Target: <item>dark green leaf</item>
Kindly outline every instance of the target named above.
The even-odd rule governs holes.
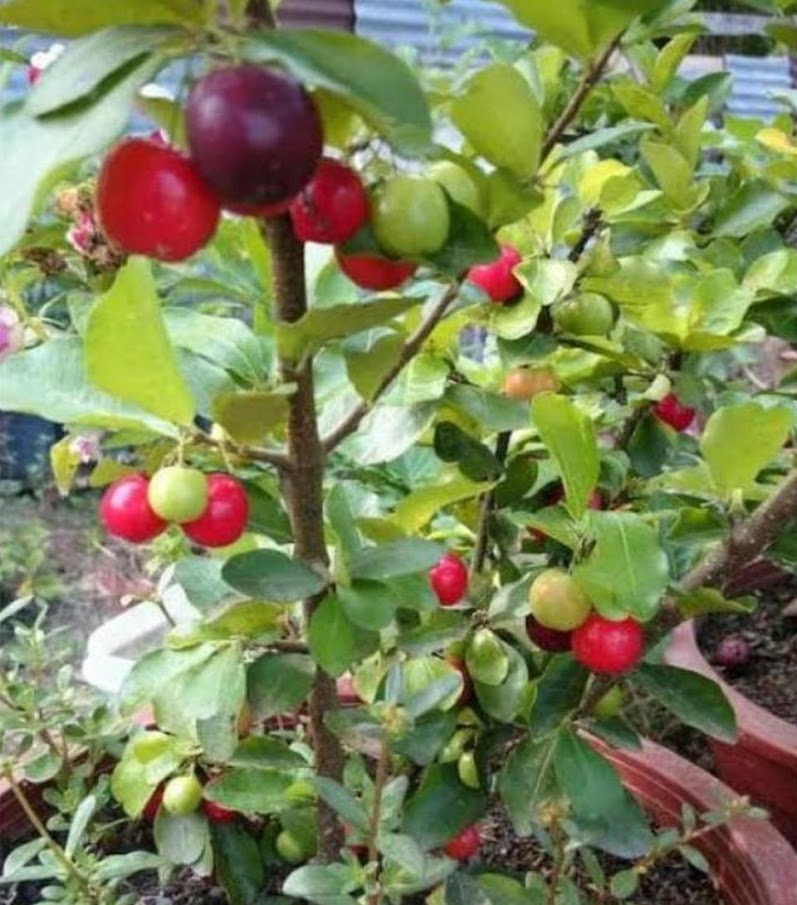
[[[380,580],[421,572],[434,566],[445,550],[439,545],[419,538],[395,541],[378,547],[371,547],[360,550],[351,558],[350,571],[352,578]]]
[[[348,619],[342,605],[336,596],[332,595],[327,597],[313,615],[309,631],[309,643],[312,656],[325,671],[334,676],[339,676],[348,669],[354,659],[357,642],[356,628]]]
[[[301,755],[290,749],[286,743],[270,736],[252,735],[240,741],[233,754],[229,757],[227,762],[229,766],[240,767],[263,770],[289,770],[307,767],[307,762]]]
[[[469,435],[453,422],[443,421],[436,424],[434,438],[434,449],[439,458],[445,462],[456,462],[461,472],[470,480],[478,482],[496,480],[501,474],[503,469],[501,464],[489,448]]]
[[[457,384],[452,386],[446,391],[445,398],[447,402],[461,409],[479,422],[487,430],[500,431],[521,429],[528,427],[529,419],[528,406],[498,393],[494,393],[472,386]]]
[[[466,207],[456,202],[446,193],[450,218],[449,232],[444,247],[430,259],[436,270],[457,276],[476,264],[487,264],[496,260],[501,252],[486,223]]]
[[[545,671],[536,684],[536,694],[530,717],[530,729],[536,735],[543,735],[558,727],[566,716],[579,706],[589,675],[587,671],[569,655],[552,656]]]
[[[557,733],[546,737],[526,739],[510,753],[500,773],[498,784],[498,790],[516,833],[520,836],[529,836],[538,820],[538,811],[543,804],[559,795],[553,765],[553,757],[558,739]]]
[[[218,878],[227,894],[231,905],[255,905],[266,883],[266,873],[264,863],[258,843],[248,831],[237,822],[229,823],[214,822],[211,826],[214,857],[214,865]]]
[[[319,905],[356,905],[356,900],[344,891],[352,887],[352,869],[340,862],[326,865],[305,865],[292,872],[284,881],[283,891],[286,895],[315,903]]]
[[[236,810],[254,814],[267,814],[278,810],[286,805],[289,801],[285,794],[286,789],[292,784],[293,778],[290,773],[283,771],[270,771],[249,767],[233,767],[205,787],[204,794],[206,798]]]
[[[434,764],[426,769],[420,786],[406,804],[401,831],[413,838],[425,852],[442,845],[463,829],[476,821],[484,812],[486,805],[485,793],[465,787],[459,779],[455,765],[444,765]]]
[[[320,776],[314,776],[313,782],[320,796],[330,807],[334,809],[341,818],[357,830],[366,831],[369,825],[369,817],[362,805],[357,799],[352,792],[334,780]]]
[[[309,693],[315,672],[314,664],[308,655],[286,653],[284,654],[264,654],[249,665],[247,669],[247,697],[257,717],[263,719],[289,712],[301,704]]]
[[[302,563],[291,559],[278,551],[262,549],[244,553],[233,557],[226,563],[222,571],[222,577],[231,586],[242,593],[251,597],[273,602],[294,602],[315,595],[324,589],[326,582],[320,575]]]

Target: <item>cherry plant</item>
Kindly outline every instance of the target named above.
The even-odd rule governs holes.
[[[600,746],[639,747],[624,695],[654,699],[684,723],[731,742],[735,715],[718,687],[702,676],[665,665],[663,638],[681,618],[748,607],[721,593],[737,569],[769,547],[786,561],[794,554],[784,530],[797,510],[797,477],[788,447],[794,420],[791,384],[752,388],[744,378],[753,350],[769,335],[793,339],[797,253],[788,245],[797,173],[790,115],[764,125],[719,115],[727,81],[722,75],[685,83],[677,74],[700,28],[689,0],[502,1],[536,36],[530,47],[502,47],[467,71],[415,72],[387,50],[352,34],[280,28],[268,3],[150,0],[102,5],[74,0],[67,22],[55,0],[9,0],[0,6],[0,23],[69,37],[68,47],[0,117],[0,409],[35,413],[67,425],[70,433],[51,450],[58,487],[70,490],[87,432],[102,432],[90,483],[103,490],[99,517],[110,535],[168,551],[156,598],[166,613],[176,594],[194,610],[132,668],[120,698],[132,731],[111,789],[129,817],[150,819],[161,858],[219,878],[234,902],[255,902],[273,870],[284,894],[321,903],[378,902],[444,886],[447,901],[576,902],[578,893],[563,868],[550,884],[458,869],[479,852],[479,821],[496,795],[518,835],[536,834],[569,865],[575,851],[647,858],[676,844],[654,835]],[[183,74],[176,99],[150,89],[166,68]],[[150,121],[144,135],[121,139],[133,110]],[[150,728],[132,727],[144,709]]]

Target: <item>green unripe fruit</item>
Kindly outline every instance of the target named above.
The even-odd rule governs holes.
[[[195,520],[203,513],[207,506],[208,496],[206,476],[199,470],[179,465],[159,469],[151,478],[148,490],[148,500],[151,507],[158,516],[167,521],[181,523]]]
[[[614,686],[607,691],[595,704],[593,710],[593,715],[600,719],[610,719],[616,717],[622,709],[625,698],[623,691],[619,686]]]
[[[481,195],[477,185],[465,169],[450,161],[441,161],[432,165],[428,172],[428,176],[444,188],[455,202],[469,209],[478,216],[483,216],[483,207]]]
[[[202,798],[202,785],[192,773],[191,775],[181,776],[169,780],[164,789],[163,800],[163,807],[170,813],[174,815],[183,816],[190,814],[197,810]]]
[[[586,619],[592,608],[591,602],[569,574],[560,569],[547,569],[534,580],[529,590],[529,600],[532,614],[543,627],[562,632],[571,631],[579,627]]]
[[[441,750],[438,756],[439,763],[451,763],[458,760],[473,737],[475,733],[473,729],[461,729],[453,733],[451,737]]]
[[[303,863],[311,856],[302,843],[294,834],[287,830],[282,830],[277,836],[275,840],[275,848],[279,856],[290,865],[297,865]]]
[[[417,257],[435,253],[445,244],[449,229],[449,211],[444,192],[434,180],[405,176],[395,176],[385,182],[374,194],[371,205],[371,225],[378,244],[386,253],[399,257]]]
[[[469,673],[474,680],[489,685],[500,685],[505,679],[509,669],[509,659],[498,637],[489,628],[479,628],[474,633],[471,639],[466,652],[466,665]]]
[[[481,785],[478,770],[473,751],[462,753],[458,761],[458,775],[461,782],[470,788],[475,789],[479,789]]]
[[[553,315],[556,326],[563,331],[578,336],[604,336],[608,334],[614,325],[614,311],[610,302],[604,296],[594,293],[584,293],[576,297],[560,303],[554,307]]]

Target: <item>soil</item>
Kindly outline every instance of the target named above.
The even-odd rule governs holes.
[[[758,609],[752,614],[727,615],[706,619],[699,631],[699,644],[705,656],[723,678],[738,691],[776,715],[797,725],[797,683],[793,680],[797,672],[797,618],[783,616],[783,609],[795,596],[795,586],[793,581],[778,590],[770,591],[760,599]],[[724,666],[716,661],[718,646],[726,639],[740,639],[747,644],[750,654],[745,662],[737,666]]]

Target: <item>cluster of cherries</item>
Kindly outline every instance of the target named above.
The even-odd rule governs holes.
[[[207,475],[196,469],[177,465],[161,468],[150,478],[140,473],[124,476],[108,486],[100,502],[100,519],[110,534],[134,543],[146,543],[159,535],[172,523],[179,524],[186,536],[195,543],[207,547],[222,547],[230,545],[240,538],[246,528],[249,512],[247,495],[241,483],[226,473],[214,473]]]

